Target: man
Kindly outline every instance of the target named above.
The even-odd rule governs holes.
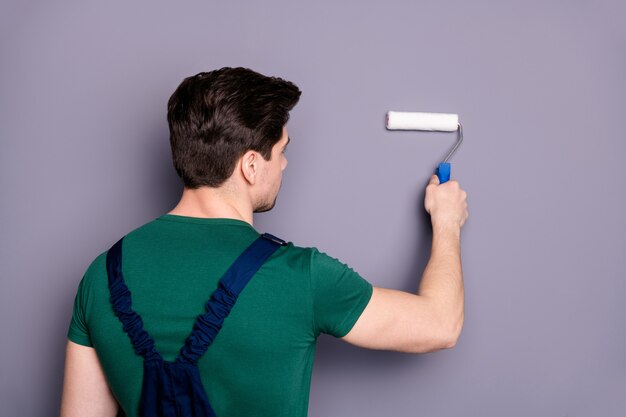
[[[468,217],[466,195],[455,180],[440,185],[436,176],[432,176],[426,188],[425,208],[430,215],[433,228],[432,252],[417,294],[375,287],[346,265],[314,248],[301,248],[289,243],[269,258],[244,289],[215,340],[198,362],[204,388],[217,416],[306,416],[316,339],[320,333],[330,334],[360,347],[419,353],[454,347],[461,331],[464,317],[464,295],[460,254],[460,230]],[[293,84],[279,78],[264,76],[245,68],[226,68],[185,78],[168,102],[168,118],[174,166],[185,187],[180,202],[169,212],[128,233],[124,239],[124,278],[132,294],[132,307],[140,315],[160,354],[168,361],[176,356],[222,274],[259,234],[253,227],[253,213],[270,210],[275,204],[287,160],[284,154],[289,138],[286,123],[302,92]],[[119,412],[136,417],[142,386],[142,360],[134,351],[111,307],[107,285],[106,255],[104,251],[92,262],[79,285],[69,332],[61,413],[63,417],[114,416]]]

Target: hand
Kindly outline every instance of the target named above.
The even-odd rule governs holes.
[[[437,175],[432,175],[426,188],[424,205],[426,210],[430,215],[433,228],[461,228],[469,216],[467,208],[467,193],[459,187],[459,183],[455,180],[451,180],[441,185]]]

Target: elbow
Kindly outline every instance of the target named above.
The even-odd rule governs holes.
[[[454,336],[447,339],[446,340],[442,346],[441,350],[442,349],[450,349],[456,346],[458,340],[458,336]]]
[[[448,333],[448,337],[445,340],[443,348],[448,349],[455,347],[461,334],[464,320],[462,316],[451,328],[452,330]]]
[[[449,349],[455,347],[460,336],[463,324],[462,320],[453,326],[449,326],[441,325],[437,327],[438,331],[433,336],[433,337],[426,340],[420,339],[419,341],[408,346],[403,349],[397,349],[405,352],[414,353],[429,353]]]

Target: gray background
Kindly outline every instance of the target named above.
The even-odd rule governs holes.
[[[316,246],[352,266],[375,285],[415,292],[430,251],[431,229],[423,205],[425,182],[455,141],[454,133],[386,132],[383,121],[386,110],[460,113],[466,139],[452,160],[452,174],[468,193],[470,217],[463,231],[462,252],[466,289],[466,321],[460,340],[455,349],[420,355],[362,350],[325,335],[319,341],[310,396],[310,416],[624,416],[626,405],[625,305],[626,199],[623,126],[626,65],[625,3],[589,1],[433,1],[228,2],[3,2],[0,17],[0,94],[1,278],[0,413],[4,416],[44,416],[56,414],[60,399],[65,336],[77,283],[92,260],[123,234],[172,209],[182,189],[171,165],[165,103],[183,77],[223,66],[245,66],[294,81],[304,92],[290,122],[289,163],[276,209],[256,217],[255,226],[304,246]]]

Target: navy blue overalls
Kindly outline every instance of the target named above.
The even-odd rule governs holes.
[[[219,281],[218,286],[206,304],[206,312],[198,317],[188,338],[174,361],[165,361],[156,350],[154,341],[144,329],[142,319],[131,307],[131,294],[123,279],[122,270],[122,243],[123,237],[108,250],[106,260],[110,298],[114,312],[123,324],[123,329],[129,337],[135,351],[144,361],[143,381],[139,412],[142,417],[216,417],[202,384],[197,362],[213,341],[244,287],[267,259],[281,246],[286,246],[286,242],[266,232],[253,242],[234,262]]]

